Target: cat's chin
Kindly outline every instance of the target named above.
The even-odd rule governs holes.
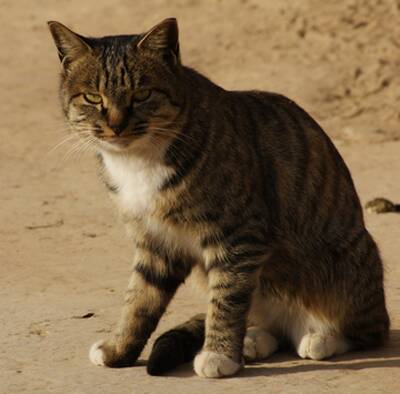
[[[135,144],[135,140],[131,138],[126,138],[128,137],[123,138],[119,137],[121,138],[106,139],[108,140],[100,139],[98,140],[100,148],[107,151],[116,152],[125,152],[131,150]]]
[[[142,156],[147,158],[160,159],[163,155],[170,141],[159,141],[161,140],[154,141],[151,134],[147,134],[146,136],[130,136],[114,138],[98,138],[98,147],[100,151],[115,154]]]

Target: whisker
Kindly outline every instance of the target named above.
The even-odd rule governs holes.
[[[71,158],[74,154],[77,159],[80,159],[81,156],[82,158],[83,153],[89,145],[94,148],[96,142],[97,142],[95,138],[89,132],[85,131],[86,132],[82,132],[83,136],[83,138],[79,139],[76,144],[75,144],[67,151],[62,160],[62,162],[64,162]]]
[[[183,143],[190,145],[191,143],[191,141],[185,140],[184,135],[181,134],[177,132],[175,132],[169,129],[157,128],[149,128],[148,130],[160,136],[171,136],[177,139]]]
[[[75,138],[79,138],[76,134],[72,134],[65,137],[53,147],[47,152],[47,155],[51,154],[54,151],[59,148],[66,143],[69,142]]]
[[[178,130],[170,128],[171,127],[162,127],[165,126],[170,126],[171,124],[159,123],[155,123],[147,124],[149,123],[145,124],[140,124],[140,128],[156,129],[160,130],[165,131],[178,136],[178,135],[182,138],[189,139],[193,141],[197,141],[197,139],[190,135],[184,133]]]

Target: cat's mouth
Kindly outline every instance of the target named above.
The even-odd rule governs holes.
[[[134,137],[135,136],[129,135],[131,136],[100,136],[99,139],[101,139],[103,141],[113,144],[120,145],[124,145],[133,141]]]
[[[122,149],[130,147],[133,143],[146,133],[143,131],[136,131],[120,135],[96,135],[97,139],[101,141],[101,143],[114,148]]]

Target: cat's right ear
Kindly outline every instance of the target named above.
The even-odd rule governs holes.
[[[59,58],[64,68],[67,68],[70,63],[87,54],[91,51],[89,44],[85,40],[85,38],[72,31],[62,24],[58,22],[54,21],[49,21],[48,24],[51,33],[58,51]]]
[[[144,34],[136,44],[136,48],[141,49],[145,49],[157,52],[169,58],[172,56],[174,64],[180,63],[178,31],[178,26],[175,18],[169,18],[164,20],[152,28],[151,30]]]

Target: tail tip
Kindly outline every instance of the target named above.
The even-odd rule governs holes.
[[[179,365],[185,363],[185,355],[178,337],[169,332],[158,338],[154,345],[147,363],[147,374],[154,376],[159,376],[173,369]]]

